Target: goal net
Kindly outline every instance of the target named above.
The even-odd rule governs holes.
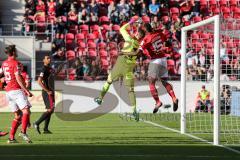
[[[218,15],[183,28],[182,29],[182,53],[181,70],[182,74],[181,81],[181,132],[190,134],[204,139],[216,145],[220,144],[235,145],[240,145],[240,74],[240,20],[232,19],[221,19]]]

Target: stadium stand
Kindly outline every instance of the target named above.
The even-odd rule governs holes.
[[[68,61],[70,52],[76,59],[80,60],[82,66],[83,58],[89,66],[88,76],[92,75],[99,76],[109,70],[114,65],[114,61],[121,47],[122,38],[119,32],[120,26],[128,21],[131,16],[141,16],[144,23],[150,22],[155,29],[161,29],[166,36],[175,44],[167,51],[169,55],[168,59],[169,79],[180,79],[180,34],[181,27],[195,23],[208,18],[217,14],[221,14],[226,19],[234,18],[236,19],[240,18],[240,0],[201,0],[197,1],[191,0],[171,0],[167,1],[163,0],[57,0],[26,0],[25,11],[25,21],[36,23],[36,32],[45,32],[51,28],[45,26],[47,21],[53,25],[55,35],[53,42],[52,55],[60,48],[64,47],[65,56]],[[226,69],[230,79],[240,79],[240,77],[235,76],[234,73],[239,71],[229,66],[233,66],[238,62],[240,50],[240,43],[239,39],[223,36],[222,46],[227,48],[226,55],[229,59]],[[208,56],[213,56],[213,35],[202,31],[193,31],[189,40],[194,50],[188,52],[203,52]],[[199,71],[201,66],[199,60],[197,60],[195,69],[188,68],[190,76],[193,80],[198,80]],[[64,67],[66,71],[60,72],[68,75],[59,77],[71,77],[72,72],[77,70],[70,62],[68,66]],[[98,73],[90,74],[96,70],[92,68],[92,61],[96,62],[100,69],[105,69]],[[221,26],[233,30],[231,23]],[[30,31],[30,27],[26,22],[24,26],[26,31]],[[136,65],[141,65],[146,64],[139,61]],[[206,66],[206,72],[210,71],[209,66]],[[67,73],[69,69],[74,69],[71,73]],[[78,79],[81,75],[77,75],[74,79]],[[194,78],[190,75],[194,71]],[[136,74],[141,74],[139,73],[136,68]],[[138,69],[144,66],[137,66]],[[136,77],[144,77],[139,75]],[[240,24],[237,26],[240,28]],[[133,27],[131,30],[134,31]]]

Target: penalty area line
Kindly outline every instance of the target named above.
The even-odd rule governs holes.
[[[177,133],[181,134],[181,132],[175,129],[170,128],[156,123],[142,119],[139,120],[143,122],[144,122],[144,123],[152,125],[156,127],[171,131]],[[185,133],[186,134],[182,134],[184,135],[191,138],[198,140],[205,143],[213,145],[213,143],[209,141],[193,135]],[[233,152],[239,154],[240,154],[240,151],[232,148],[230,147],[225,146],[221,145],[217,145],[217,147],[220,147]]]

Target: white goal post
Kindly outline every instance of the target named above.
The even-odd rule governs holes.
[[[186,81],[186,59],[187,39],[187,32],[202,26],[210,24],[214,24],[214,83],[214,107],[213,136],[213,144],[215,145],[219,145],[220,137],[220,17],[221,16],[217,15],[215,16],[210,18],[194,24],[182,28],[181,33],[181,133],[184,134],[186,133]]]

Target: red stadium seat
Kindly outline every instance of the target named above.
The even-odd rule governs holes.
[[[74,47],[74,34],[70,33],[67,33],[66,36],[66,49],[68,50],[72,50]]]
[[[202,18],[198,16],[194,16],[196,17],[193,17],[193,22],[196,23],[202,21]]]
[[[233,16],[233,18],[240,19],[240,8],[236,7],[237,8],[234,8],[233,12],[232,10]]]
[[[95,42],[96,37],[95,36],[93,33],[89,33],[87,36],[87,42]]]
[[[76,70],[71,68],[70,67],[67,71],[68,75],[68,80],[75,80],[76,74]]]
[[[117,57],[118,55],[118,51],[116,50],[111,50],[109,53],[110,57]]]
[[[230,8],[226,7],[225,6],[222,10],[223,14],[223,17],[226,19],[231,17],[230,12]]]
[[[118,50],[118,46],[116,42],[110,42],[108,43],[109,51],[116,50],[114,51]]]
[[[98,57],[97,56],[97,55],[96,51],[92,50],[91,49],[88,53],[89,57],[94,58]]]
[[[86,37],[89,32],[89,26],[87,25],[80,25],[79,27],[81,34],[82,32],[85,36]]]
[[[103,50],[99,52],[99,56],[102,58],[100,59],[105,58],[105,60],[108,56],[107,52]]]
[[[102,42],[101,41],[98,45],[98,49],[99,51],[104,50],[105,51],[107,47],[106,43]]]
[[[113,31],[119,32],[120,28],[120,26],[118,25],[113,25],[112,28]]]
[[[99,18],[100,23],[103,24],[109,24],[110,22],[109,18],[107,16],[103,16]]]
[[[109,62],[107,59],[101,59],[101,65],[102,69],[108,70]]]
[[[76,36],[77,43],[82,42],[86,41],[85,40],[85,37],[83,33],[78,33]]]
[[[88,42],[87,46],[88,44],[88,51],[96,51],[96,44],[93,42]]]
[[[228,5],[228,1],[226,0],[220,0],[219,3],[220,7],[226,7]]]
[[[144,23],[149,23],[150,22],[150,18],[148,16],[144,16],[143,15],[142,20]]]
[[[173,8],[170,8],[170,13],[172,16],[175,15],[179,16],[179,9],[175,7],[171,7]]]
[[[76,25],[72,25],[68,27],[69,33],[77,34],[78,30],[78,26]]]
[[[203,6],[207,6],[208,5],[207,0],[200,0],[200,5]]]
[[[68,61],[75,59],[76,57],[76,55],[74,51],[72,50],[70,50],[66,52],[66,56],[67,60],[70,60]]]
[[[163,23],[165,24],[169,22],[170,20],[171,19],[167,16],[163,16],[162,19]]]
[[[213,14],[216,15],[220,14],[221,12],[219,8],[215,8],[214,10],[213,8]]]

